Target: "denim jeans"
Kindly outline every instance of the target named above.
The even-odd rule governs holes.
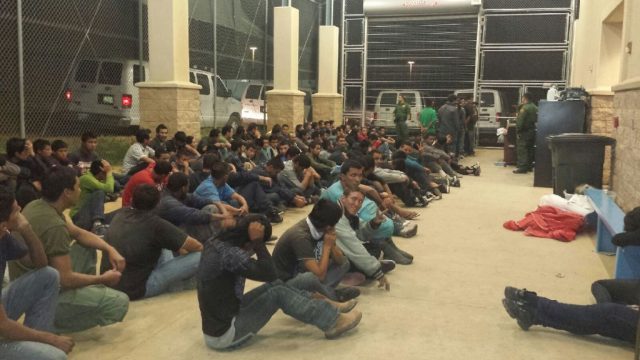
[[[90,231],[94,222],[99,220],[106,224],[109,224],[116,212],[105,214],[104,210],[105,198],[105,192],[101,190],[96,190],[90,194],[83,205],[73,217],[72,219],[75,225],[84,229]]]
[[[458,156],[462,154],[464,154],[465,138],[465,130],[463,129],[459,131],[458,130],[456,137],[456,145],[455,152],[456,156]]]
[[[580,335],[591,335],[596,334],[632,343],[632,345],[635,341],[639,315],[638,311],[621,304],[611,303],[606,303],[590,305],[576,305],[559,303],[542,297],[538,297],[535,324],[566,331]]]
[[[338,299],[336,295],[335,288],[350,269],[350,264],[348,260],[343,264],[338,264],[332,261],[330,262],[324,281],[321,281],[316,275],[309,271],[297,274],[296,276],[286,281],[286,284],[295,288],[312,293],[317,292],[332,300],[337,301]]]
[[[24,325],[30,328],[42,331],[51,331],[53,327],[53,322],[59,290],[59,276],[57,271],[49,266],[25,274],[9,284],[2,292],[2,303],[8,318],[16,320],[24,314]],[[0,341],[0,359],[16,359],[53,360],[68,358],[64,352],[53,346],[43,343],[28,341],[11,341],[4,339]]]
[[[640,279],[607,279],[605,280],[599,280],[593,283],[591,289],[593,295],[597,303],[606,303],[611,302],[625,304],[631,304],[636,305],[640,304]]]
[[[249,207],[252,212],[266,212],[272,209],[273,205],[269,199],[266,195],[261,185],[257,182],[252,182],[248,184],[238,188],[237,192],[245,198]]]
[[[266,283],[250,291],[243,296],[239,311],[234,320],[234,326],[235,334],[232,342],[226,346],[221,347],[213,345],[208,339],[216,339],[204,335],[208,346],[218,349],[226,349],[241,345],[255,335],[261,328],[265,326],[274,314],[280,309],[286,314],[304,323],[313,325],[325,332],[335,325],[339,315],[338,310],[323,300],[312,299],[309,293],[292,287],[278,280],[272,283]]]
[[[28,341],[8,341],[2,340],[0,343],[0,360],[26,359],[31,360],[63,360],[67,359],[67,355],[61,350],[51,345],[43,343]]]
[[[32,271],[18,278],[2,291],[2,303],[8,318],[16,320],[25,314],[24,325],[30,328],[43,331],[52,331],[56,304],[58,299],[59,287],[59,276],[57,271],[50,267],[46,267]]]
[[[147,280],[145,298],[156,296],[169,291],[179,291],[183,290],[194,289],[196,284],[194,277],[197,271],[201,256],[201,252],[196,252],[174,257],[173,253],[169,250],[163,249],[157,264]]]

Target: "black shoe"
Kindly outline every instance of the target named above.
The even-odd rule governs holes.
[[[507,286],[504,290],[504,294],[505,298],[521,303],[529,305],[535,306],[537,302],[535,299],[537,298],[537,293],[529,291],[525,289],[519,289],[511,286]]]
[[[267,212],[267,216],[268,220],[272,223],[281,223],[283,222],[283,218],[282,217],[276,209],[272,209]]]
[[[397,247],[397,245],[392,241],[394,240],[390,238],[389,237],[388,242],[391,246],[392,247],[402,255],[407,258],[411,260],[415,259],[414,258],[412,255],[405,251],[404,251]]]
[[[454,187],[459,187],[461,186],[460,179],[456,176],[454,176],[454,178],[450,185]]]
[[[516,174],[526,174],[528,172],[527,169],[523,169],[520,168],[513,170],[513,173]]]
[[[385,274],[392,271],[394,268],[395,270],[396,265],[395,261],[391,260],[380,260],[381,270]]]
[[[352,299],[357,298],[360,294],[360,290],[354,287],[344,287],[335,290],[336,295],[338,303],[339,302],[346,302]]]
[[[393,260],[396,263],[402,265],[408,265],[412,263],[412,260],[405,256],[401,253],[392,245],[388,241],[382,246],[383,255],[383,259]]]
[[[516,301],[509,299],[503,299],[502,302],[505,309],[511,318],[516,319],[518,324],[523,330],[527,331],[534,323],[534,314],[526,307],[522,305]]]

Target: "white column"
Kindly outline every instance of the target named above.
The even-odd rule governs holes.
[[[319,39],[318,84],[318,94],[338,94],[337,85],[338,87],[338,74],[339,52],[339,28],[335,26],[319,26]]]
[[[274,7],[274,91],[285,91],[298,90],[298,78],[299,26],[299,13],[298,9],[291,7]]]
[[[150,77],[147,81],[155,83],[159,82],[188,83],[189,55],[188,1],[182,0],[153,0],[148,2],[149,66]]]

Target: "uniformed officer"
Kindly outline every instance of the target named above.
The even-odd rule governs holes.
[[[532,101],[532,95],[529,93],[525,93],[522,98],[522,103],[519,107],[516,122],[517,144],[517,169],[512,172],[516,174],[525,174],[533,169],[533,163],[535,159],[536,122],[537,120],[537,107]]]
[[[405,102],[404,96],[400,95],[398,103],[395,108],[394,113],[394,121],[395,123],[397,136],[399,141],[403,142],[407,141],[409,135],[408,132],[408,127],[406,121],[411,119],[411,109],[410,105]]]

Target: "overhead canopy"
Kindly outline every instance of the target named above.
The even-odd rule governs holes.
[[[363,8],[365,16],[404,16],[458,14],[477,14],[479,10],[480,0],[364,0]]]

